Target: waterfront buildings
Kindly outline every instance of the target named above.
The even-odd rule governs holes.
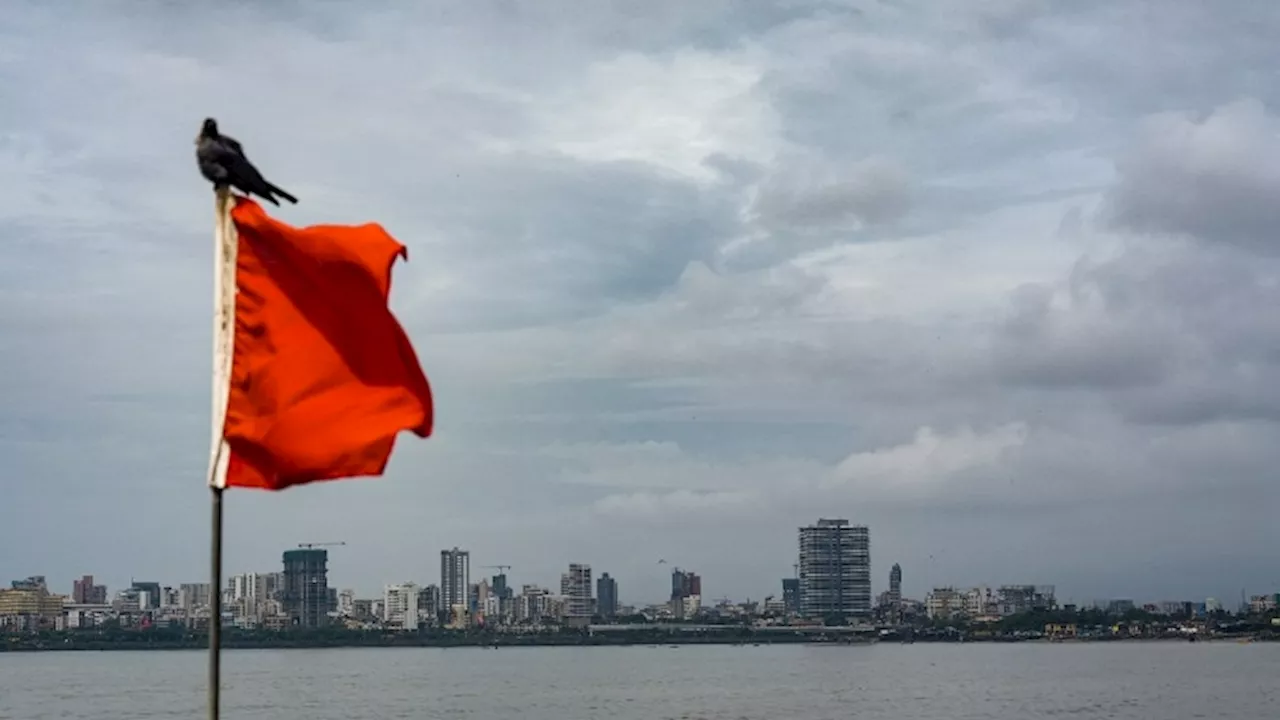
[[[564,598],[565,606],[565,617],[574,620],[589,620],[595,613],[595,602],[593,597],[592,576],[591,566],[587,564],[571,563],[568,572],[562,575],[561,584],[561,594]]]
[[[403,630],[417,630],[419,623],[420,595],[420,588],[414,582],[387,585],[384,589],[383,608],[383,617],[384,627]]]
[[[784,612],[794,614],[798,613],[800,605],[799,599],[800,587],[798,578],[782,578],[782,596]]]
[[[617,591],[617,581],[606,572],[601,575],[597,582],[597,613],[604,618],[611,619],[617,615],[619,606]]]
[[[689,571],[685,571],[678,568],[673,569],[672,576],[671,596],[669,602],[669,608],[672,615],[678,619],[690,618],[697,614],[701,607],[702,588],[700,575]]]
[[[93,575],[86,575],[79,579],[74,581],[72,597],[74,603],[99,605],[107,603],[107,586],[95,584]]]
[[[799,613],[808,618],[847,617],[865,617],[871,613],[870,545],[868,527],[860,525],[851,525],[847,519],[819,519],[816,525],[799,528]]]
[[[331,605],[327,576],[327,550],[311,548],[290,550],[283,553],[283,585],[281,597],[284,612],[292,626],[306,628],[317,628],[326,626]]]
[[[450,614],[469,610],[470,590],[470,557],[468,551],[456,547],[441,551],[440,607],[438,609]]]

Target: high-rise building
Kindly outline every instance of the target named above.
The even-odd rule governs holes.
[[[107,604],[107,587],[103,585],[95,585],[93,575],[85,575],[80,579],[74,581],[72,598],[74,603],[81,604]]]
[[[675,568],[672,573],[672,585],[670,603],[670,610],[675,617],[682,619],[694,616],[701,609],[701,577],[695,573]]]
[[[782,595],[785,611],[788,613],[799,613],[799,578],[782,578]]]
[[[419,609],[428,612],[433,618],[439,614],[442,606],[440,588],[434,584],[430,584],[420,588]]]
[[[327,550],[311,548],[290,550],[283,553],[283,584],[281,599],[283,609],[293,625],[306,628],[318,628],[326,625],[331,602],[327,580]]]
[[[561,594],[565,599],[566,607],[565,616],[569,618],[590,619],[594,613],[594,603],[592,581],[592,572],[590,564],[571,563],[568,572],[562,575]]]
[[[889,600],[895,606],[900,604],[902,596],[901,590],[902,576],[902,570],[900,565],[896,563],[891,568],[889,583]]]
[[[806,617],[821,618],[830,616],[859,617],[869,615],[871,608],[869,533],[867,526],[851,525],[844,519],[819,519],[817,525],[799,528],[799,571],[800,613]]]
[[[469,571],[469,552],[455,547],[450,550],[441,550],[441,574],[440,593],[441,610],[452,611],[455,606],[467,607],[469,603],[470,580]]]
[[[513,589],[509,586],[507,577],[505,573],[500,573],[492,576],[492,590],[497,602],[497,614],[500,619],[505,620],[511,617],[514,609],[513,605],[514,595]]]
[[[617,581],[606,572],[601,575],[597,582],[597,614],[607,619],[612,618],[617,615],[619,605],[617,591]]]

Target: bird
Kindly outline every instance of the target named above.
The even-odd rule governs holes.
[[[201,130],[195,141],[198,166],[203,177],[213,183],[216,188],[231,186],[247,194],[257,195],[279,207],[277,196],[295,205],[298,201],[296,197],[266,180],[261,173],[247,158],[240,143],[232,137],[220,134],[216,120],[212,118],[205,118]]]

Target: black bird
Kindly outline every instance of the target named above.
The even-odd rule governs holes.
[[[296,204],[297,198],[266,180],[258,170],[248,160],[240,143],[233,138],[219,133],[216,121],[212,118],[206,118],[196,139],[196,155],[202,176],[214,184],[215,188],[231,186],[247,194],[255,194],[278,206],[277,196]]]

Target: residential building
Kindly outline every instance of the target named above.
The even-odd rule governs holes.
[[[782,578],[782,597],[784,612],[790,614],[794,614],[799,612],[800,602],[799,600],[800,590],[799,578]]]
[[[1002,617],[1029,612],[1053,609],[1056,605],[1054,586],[1050,585],[1041,586],[1031,585],[1004,585],[999,588],[999,613]],[[1133,606],[1132,601],[1127,601],[1130,610]]]
[[[7,589],[0,589],[0,625],[6,625],[4,618],[27,617],[39,625],[46,621],[50,622],[61,616],[66,596],[49,593],[45,584],[42,581],[38,583],[14,583],[14,587]]]
[[[104,585],[97,585],[94,581],[94,575],[85,575],[80,580],[74,580],[72,598],[74,603],[78,604],[99,605],[106,604],[108,588]]]
[[[338,602],[337,611],[340,616],[345,617],[353,617],[356,598],[354,589],[344,589],[338,593]]]
[[[597,604],[597,614],[606,619],[612,619],[617,615],[619,606],[616,580],[606,572],[601,575],[597,582],[596,600]]]
[[[595,613],[595,602],[593,597],[592,572],[590,564],[571,563],[568,572],[562,575],[561,586],[561,594],[564,598],[566,607],[565,612],[565,617],[571,619],[590,619]]]
[[[195,610],[209,607],[211,603],[211,596],[210,583],[187,583],[179,585],[179,606],[185,611],[189,613]]]
[[[442,606],[440,587],[434,584],[429,584],[420,588],[420,593],[419,606],[420,612],[429,615],[433,620],[437,618]]]
[[[407,630],[414,630],[418,629],[420,589],[415,583],[407,582],[396,585],[388,585],[384,587],[383,618],[385,626],[396,629]]]
[[[508,579],[505,573],[500,573],[492,576],[492,588],[497,602],[496,615],[504,622],[512,616],[514,610],[513,606],[514,594],[513,588],[508,585]]]
[[[375,604],[379,607],[376,609],[380,612],[382,610],[381,603],[372,599],[363,599],[357,598],[353,600],[350,613],[350,617],[357,620],[366,622],[380,616],[375,613]],[[420,598],[420,608],[421,606],[421,596]]]
[[[141,609],[146,610],[152,610],[159,609],[161,605],[162,596],[160,584],[156,582],[131,580],[131,588],[140,592],[139,599]]]
[[[528,624],[539,624],[544,618],[549,617],[549,609],[550,591],[535,585],[524,585],[520,595],[515,598],[515,613],[517,621]]]
[[[283,584],[281,599],[284,612],[293,626],[307,628],[318,628],[327,625],[331,602],[327,578],[327,551],[319,548],[289,550],[283,553]]]
[[[799,529],[800,614],[811,618],[868,616],[871,610],[871,599],[869,529],[864,525],[851,525],[846,519],[819,519],[817,524]]]
[[[967,593],[957,591],[953,586],[934,588],[925,598],[925,612],[930,620],[949,620],[966,615],[966,601]]]
[[[455,547],[449,550],[441,550],[440,610],[452,612],[458,606],[466,610],[469,606],[470,575],[469,552]]]
[[[961,611],[965,615],[971,619],[1001,617],[1000,596],[990,588],[979,585],[964,592]]]
[[[672,615],[678,619],[690,618],[697,614],[701,607],[702,588],[700,575],[689,571],[685,571],[677,567],[673,569],[672,576],[671,595],[669,603],[669,608]]]

